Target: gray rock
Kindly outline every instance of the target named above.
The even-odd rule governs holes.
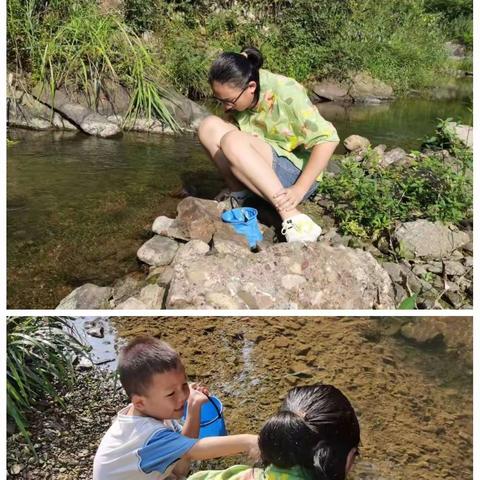
[[[105,138],[111,137],[121,133],[121,128],[115,123],[110,121],[105,117],[87,107],[87,106],[72,102],[67,92],[60,90],[55,92],[55,97],[51,96],[49,87],[39,85],[32,90],[33,96],[37,99],[53,108],[65,118],[87,134],[99,136]]]
[[[426,274],[427,272],[426,266],[422,264],[417,264],[412,268],[412,272],[417,276],[422,276]]]
[[[85,284],[74,290],[60,302],[56,309],[103,309],[109,306],[108,301],[112,293],[112,289],[109,287],[100,287],[93,284]]]
[[[168,230],[171,226],[174,221],[175,220],[165,216],[160,216],[155,219],[152,227],[152,231],[155,233],[159,235],[167,235]]]
[[[473,253],[473,241],[470,241],[463,246],[463,250],[472,255]]]
[[[355,102],[368,102],[373,99],[386,100],[392,99],[394,95],[392,87],[381,81],[370,76],[368,73],[360,72],[355,75],[352,79],[352,84],[348,92],[349,95],[353,98]]]
[[[443,340],[443,334],[439,326],[437,326],[432,322],[427,322],[424,321],[420,322],[414,322],[408,323],[401,328],[400,332],[403,337],[421,344],[426,344],[434,342],[434,341]]]
[[[244,245],[239,245],[239,243],[225,238],[221,235],[215,234],[213,238],[213,246],[217,253],[239,256],[252,255],[254,254]]]
[[[236,243],[241,247],[249,250],[247,239],[243,236],[236,233],[231,225],[225,223],[220,219],[224,209],[220,203],[216,201],[202,199],[194,197],[187,197],[178,204],[177,208],[178,214],[174,222],[167,230],[167,235],[173,238],[179,238],[187,241],[197,239],[209,244],[212,239],[215,236],[217,243],[221,239]],[[261,231],[265,232],[267,228],[263,225],[259,224]],[[269,243],[268,238],[264,238],[264,241],[260,244]]]
[[[470,148],[473,148],[473,127],[466,125],[459,124],[455,122],[449,122],[446,124],[446,128],[455,135],[459,139],[461,143]]]
[[[409,296],[407,291],[400,285],[395,283],[393,286],[394,288],[395,297],[395,301],[396,305],[398,305],[405,299]]]
[[[154,284],[150,284],[142,288],[139,297],[139,301],[143,303],[148,309],[163,309],[163,301],[165,293],[165,288],[159,286]]]
[[[394,240],[399,244],[404,253],[415,257],[438,258],[442,258],[451,254],[454,250],[463,246],[470,240],[468,234],[446,226],[439,222],[434,223],[426,220],[416,220],[418,221],[404,223],[397,228],[393,235]]]
[[[153,267],[150,268],[149,273],[147,277],[147,282],[150,283],[154,282],[156,284],[161,286],[165,286],[169,284],[172,278],[173,274],[173,267],[170,265],[167,266]]]
[[[65,130],[77,130],[76,126],[63,117],[58,113],[53,111],[47,106],[37,100],[31,95],[23,91],[8,89],[7,93],[8,97],[7,120],[9,126],[16,127],[25,127],[36,130],[48,130],[54,128]]]
[[[468,256],[464,258],[464,264],[466,268],[470,268],[473,267],[473,258],[472,256]]]
[[[113,286],[113,294],[112,299],[113,305],[115,305],[122,302],[128,298],[135,295],[145,284],[145,280],[142,275],[130,274],[116,281]]]
[[[75,119],[79,120],[78,127],[85,133],[105,138],[115,136],[121,133],[121,128],[116,124],[110,121],[106,118],[93,111],[86,111],[85,107],[73,104],[64,104],[62,114],[74,123],[76,123]]]
[[[148,309],[147,305],[140,300],[134,297],[133,297],[128,298],[128,299],[116,306],[115,310],[144,310]]]
[[[449,41],[445,43],[445,49],[448,55],[453,58],[456,59],[462,59],[465,57],[466,51],[466,47],[460,43]]]
[[[443,273],[443,268],[444,270],[443,263],[441,262],[433,262],[433,261],[425,264],[425,267],[427,271],[432,273],[439,274]]]
[[[348,136],[344,141],[344,145],[345,147],[348,151],[357,151],[367,149],[370,145],[370,140],[366,138],[356,134]]]
[[[85,357],[81,357],[77,366],[79,370],[90,370],[94,368],[94,364],[93,363],[89,358]]]
[[[390,277],[393,282],[397,283],[401,283],[403,280],[403,276],[402,274],[403,270],[401,266],[399,264],[391,262],[384,262],[386,263],[382,263],[382,267],[386,270]]]
[[[444,295],[444,297],[454,308],[459,309],[464,305],[465,301],[465,300],[462,295],[456,292],[451,291],[447,291]]]
[[[95,326],[90,328],[85,332],[89,335],[96,338],[103,338],[104,336],[104,329],[103,325],[97,325]]]
[[[169,265],[175,256],[179,246],[177,242],[169,238],[158,235],[156,235],[141,246],[137,253],[137,257],[143,262],[153,266]]]
[[[187,262],[193,258],[207,254],[211,250],[208,244],[200,240],[192,240],[187,243],[180,246],[175,256],[174,262],[180,262],[182,261]]]
[[[335,80],[331,79],[325,79],[318,83],[313,86],[312,90],[316,97],[323,100],[336,101],[348,101],[352,99],[348,97],[348,87]]]
[[[386,167],[392,164],[397,163],[403,160],[407,155],[406,151],[399,147],[398,147],[386,152],[383,154],[383,158],[380,164],[384,167]]]
[[[465,266],[460,262],[458,261],[445,261],[444,263],[445,267],[445,271],[447,275],[451,275],[460,276],[465,274],[466,270]]]
[[[186,263],[175,263],[173,276],[166,303],[166,308],[229,309],[243,308],[310,309],[351,309],[394,308],[393,290],[389,276],[368,252],[341,247],[332,247],[322,242],[305,245],[297,242],[274,245],[265,251],[241,257],[221,254],[203,256]]]

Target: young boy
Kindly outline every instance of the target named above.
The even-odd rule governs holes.
[[[128,344],[120,354],[118,368],[120,380],[131,402],[128,406],[121,410],[102,440],[94,458],[93,480],[160,480],[168,476],[181,477],[188,475],[190,461],[214,458],[248,452],[254,456],[258,455],[258,435],[236,435],[198,439],[200,423],[200,409],[202,404],[208,401],[206,388],[190,387],[187,381],[183,364],[177,352],[166,343],[152,337],[139,337]],[[183,416],[185,401],[188,406],[188,414],[183,429],[176,420]]]

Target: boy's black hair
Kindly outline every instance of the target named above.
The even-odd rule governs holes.
[[[313,479],[324,480],[344,480],[347,457],[352,448],[358,448],[360,441],[360,427],[354,410],[348,399],[335,386],[319,385],[295,388],[289,391],[278,413],[269,419],[263,427],[259,436],[259,444],[262,460],[265,465],[272,464],[280,468],[303,467]]]
[[[257,82],[256,94],[258,94],[260,85],[259,80],[259,70],[263,64],[263,57],[260,51],[253,47],[243,48],[242,53],[224,52],[219,55],[213,63],[210,69],[208,78],[210,85],[215,81],[224,84],[229,84],[237,88],[242,89],[246,87],[251,80]]]
[[[163,373],[180,368],[182,365],[179,355],[172,347],[165,342],[153,337],[147,336],[142,336],[136,338],[127,344],[121,351],[119,357],[117,370],[119,374],[120,381],[130,400],[133,394],[143,395],[150,385],[154,374]]]

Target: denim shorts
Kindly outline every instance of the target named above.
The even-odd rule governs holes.
[[[283,186],[287,188],[295,184],[300,175],[301,175],[302,171],[295,166],[287,157],[279,155],[272,147],[273,154],[273,158],[272,163],[273,169]],[[318,183],[316,180],[311,186],[302,200],[306,200],[314,194],[318,187]]]

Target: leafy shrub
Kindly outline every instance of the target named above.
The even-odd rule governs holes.
[[[462,43],[471,51],[473,48],[473,16],[460,16],[453,19],[448,23],[446,31],[447,35],[452,39],[456,40]]]
[[[76,338],[65,317],[7,317],[7,416],[13,420],[25,438],[29,441],[28,423],[26,415],[30,408],[47,395],[61,403],[62,400],[58,393],[58,387],[72,385],[74,374],[73,362],[76,355],[85,355],[86,347]]]
[[[473,0],[425,0],[425,7],[427,11],[441,14],[443,18],[444,29],[449,39],[460,41],[464,44],[471,50],[473,47]]]
[[[135,32],[139,34],[151,30],[154,23],[154,19],[156,14],[156,4],[155,0],[125,0],[123,5],[125,21]]]
[[[223,50],[239,51],[244,45],[255,45],[265,56],[265,68],[306,82],[330,76],[342,79],[357,71],[367,71],[374,76],[390,83],[399,91],[429,85],[443,65],[445,58],[443,33],[439,25],[440,15],[425,12],[422,0],[378,2],[373,0],[319,0],[240,2],[174,2],[164,0],[157,14],[157,24],[153,27],[162,43],[160,55],[170,81],[183,91],[195,96],[211,93],[201,77],[206,75],[214,53]]]
[[[470,217],[472,213],[472,176],[471,171],[473,159],[472,150],[461,146],[455,141],[446,143],[441,139],[441,145],[445,147],[449,146],[456,156],[454,162],[444,160],[436,155],[425,156],[418,153],[413,154],[414,158],[410,165],[392,165],[386,168],[380,166],[373,156],[362,164],[348,157],[342,162],[340,174],[325,177],[319,187],[319,193],[332,202],[331,212],[338,222],[342,232],[364,238],[371,237],[375,239],[391,230],[398,221],[409,221],[421,218],[457,223]]]

